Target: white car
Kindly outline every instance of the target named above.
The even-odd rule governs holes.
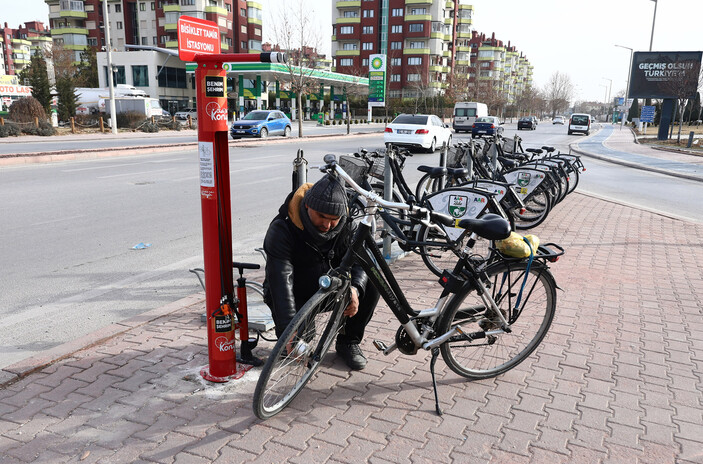
[[[390,143],[394,145],[407,147],[420,148],[433,152],[439,147],[447,145],[451,145],[452,135],[448,124],[444,124],[436,115],[416,114],[399,114],[386,128],[384,134],[384,143]]]
[[[175,114],[175,118],[179,120],[187,120],[189,115],[193,121],[197,119],[197,111],[194,109],[189,109],[191,110],[187,110],[176,112]]]

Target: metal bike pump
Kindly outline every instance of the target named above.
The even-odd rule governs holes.
[[[443,190],[446,184],[447,174],[446,175],[447,160],[448,144],[445,144],[440,150],[440,156],[439,163],[440,167],[445,168],[445,173],[439,179],[439,189]]]
[[[292,187],[292,191],[296,191],[298,188],[307,182],[307,178],[308,162],[304,157],[304,153],[302,149],[298,149],[296,157],[293,162],[293,172]]]
[[[392,145],[387,143],[386,147],[384,173],[384,200],[392,201],[393,179],[393,175],[391,167]],[[383,255],[385,259],[389,261],[391,258],[391,247],[392,243],[390,235],[389,236],[391,230],[389,225],[384,223],[384,227],[387,233],[383,240]]]

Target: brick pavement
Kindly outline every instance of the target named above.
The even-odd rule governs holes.
[[[379,306],[364,344],[370,360],[365,371],[349,373],[333,353],[327,357],[318,375],[285,411],[264,423],[254,417],[250,406],[259,368],[247,372],[242,379],[223,385],[204,384],[197,372],[207,361],[205,326],[200,321],[204,303],[196,298],[154,320],[144,319],[113,338],[83,350],[0,389],[0,461],[4,464],[82,462],[236,463],[240,462],[423,463],[703,463],[703,318],[703,225],[693,224],[576,193],[559,205],[536,233],[544,240],[562,244],[568,253],[552,267],[560,287],[557,316],[545,341],[526,362],[498,378],[467,383],[438,362],[439,395],[445,416],[435,416],[427,353],[411,357],[372,351],[372,338],[390,339],[396,327],[386,306]],[[420,260],[412,257],[394,264],[402,286],[416,306],[431,305],[439,290]],[[264,356],[272,345],[262,341],[257,353]]]

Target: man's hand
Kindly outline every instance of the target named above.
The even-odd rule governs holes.
[[[353,317],[358,311],[359,301],[358,296],[358,292],[357,288],[352,286],[350,293],[351,298],[349,303],[343,314],[348,317]]]

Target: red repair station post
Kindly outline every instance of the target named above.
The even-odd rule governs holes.
[[[209,365],[201,369],[201,375],[207,380],[215,382],[227,382],[237,371],[235,347],[234,300],[230,186],[228,140],[227,73],[223,68],[223,63],[242,62],[281,62],[285,60],[281,53],[242,54],[220,54],[219,27],[213,22],[181,15],[178,25],[179,37],[179,58],[184,61],[193,61],[197,63],[195,75],[196,85],[198,128],[198,147],[202,220]]]

